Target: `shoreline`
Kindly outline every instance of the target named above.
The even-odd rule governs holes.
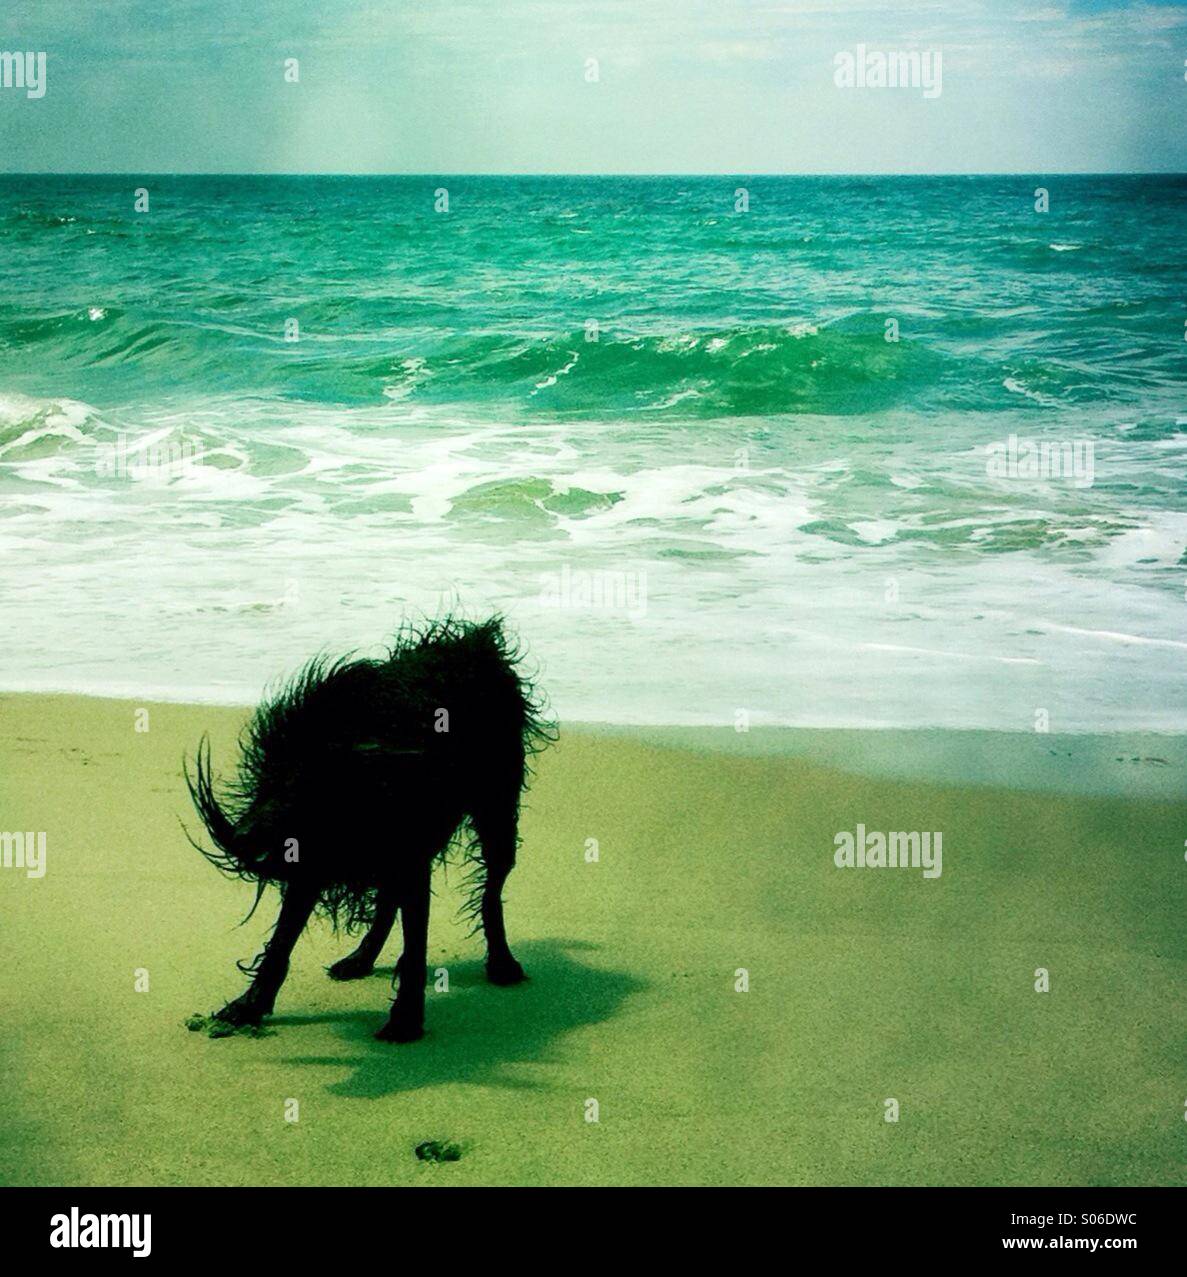
[[[867,726],[857,727],[756,725],[744,731],[721,725],[561,720],[561,733],[637,742],[661,748],[754,759],[791,758],[822,763],[859,776],[1071,794],[1177,801],[1187,794],[1187,735],[1169,731],[1065,732],[1026,732],[977,727],[915,726]],[[255,707],[250,702],[189,700],[172,697],[0,689],[0,715],[6,701],[87,702],[246,715]]]

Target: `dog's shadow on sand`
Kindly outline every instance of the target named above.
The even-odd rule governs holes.
[[[582,941],[541,940],[515,946],[530,979],[510,988],[488,984],[481,960],[448,965],[449,992],[434,992],[432,963],[426,1001],[426,1037],[412,1044],[391,1044],[375,1040],[373,1034],[384,1022],[387,1007],[374,995],[389,984],[390,966],[354,984],[366,1009],[313,1015],[278,1015],[267,1023],[295,1037],[302,1026],[327,1025],[356,1051],[352,1054],[287,1057],[286,1063],[352,1070],[349,1076],[326,1087],[330,1093],[350,1098],[375,1098],[445,1084],[459,1083],[531,1089],[537,1085],[524,1072],[507,1068],[510,1064],[547,1063],[558,1040],[571,1031],[611,1020],[628,997],[647,985],[626,972],[585,965],[568,956],[573,951],[599,948]]]

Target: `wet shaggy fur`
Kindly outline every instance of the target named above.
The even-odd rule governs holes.
[[[186,784],[215,850],[198,847],[223,872],[257,884],[256,904],[269,883],[279,888],[283,906],[272,936],[252,966],[249,990],[214,1015],[232,1026],[256,1024],[272,1010],[293,945],[315,909],[346,930],[369,929],[355,952],[329,969],[339,979],[369,974],[399,911],[405,936],[399,990],[388,1024],[377,1036],[406,1042],[422,1033],[428,913],[432,865],[459,843],[469,866],[469,913],[486,934],[488,975],[494,983],[512,984],[524,977],[506,942],[502,910],[502,887],[515,861],[519,804],[529,757],[552,737],[529,682],[519,670],[520,655],[496,618],[480,623],[448,619],[399,633],[386,658],[314,660],[256,711],[241,740],[242,760],[236,777],[221,784],[215,781],[208,739],[201,742]]]

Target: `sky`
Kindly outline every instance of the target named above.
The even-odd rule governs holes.
[[[45,51],[46,93],[34,100],[18,87],[0,87],[0,172],[661,173],[894,173],[1187,171],[1187,4],[1101,0],[789,0],[238,0],[9,0],[0,23],[0,51]],[[942,55],[941,92],[927,98],[920,88],[841,88],[834,82],[838,53],[916,51]],[[298,80],[286,79],[286,59],[297,58]]]

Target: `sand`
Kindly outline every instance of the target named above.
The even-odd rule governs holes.
[[[337,1184],[1179,1184],[1187,1182],[1184,1135],[1187,921],[1187,803],[1179,752],[1098,739],[1096,783],[1072,742],[997,735],[990,744],[918,732],[917,766],[873,766],[878,733],[856,734],[845,748],[801,734],[792,748],[733,750],[686,732],[671,740],[570,729],[540,762],[524,815],[521,860],[507,891],[509,932],[531,982],[505,990],[483,982],[480,945],[457,920],[457,879],[437,880],[429,963],[448,972],[448,991],[429,990],[426,1039],[403,1047],[372,1040],[386,1013],[395,937],[374,977],[339,985],[322,970],[353,943],[318,922],[302,941],[266,1035],[212,1040],[182,1023],[242,990],[234,960],[254,956],[271,920],[270,902],[242,929],[252,890],[222,878],[184,841],[178,818],[191,821],[179,760],[209,728],[217,764],[228,767],[243,711],[155,703],[138,733],[135,703],[64,696],[0,696],[0,828],[46,832],[45,877],[1,869],[0,1183],[60,1185]],[[929,880],[914,869],[837,869],[833,836],[860,823],[870,830],[943,831],[943,876]],[[459,1160],[419,1159],[425,1141],[458,1145]],[[945,767],[944,758],[982,753],[993,765]],[[1047,758],[1052,783],[1036,784],[1035,751]],[[910,740],[892,742],[890,758],[911,755]],[[1050,992],[1035,992],[1037,969],[1049,971]]]

